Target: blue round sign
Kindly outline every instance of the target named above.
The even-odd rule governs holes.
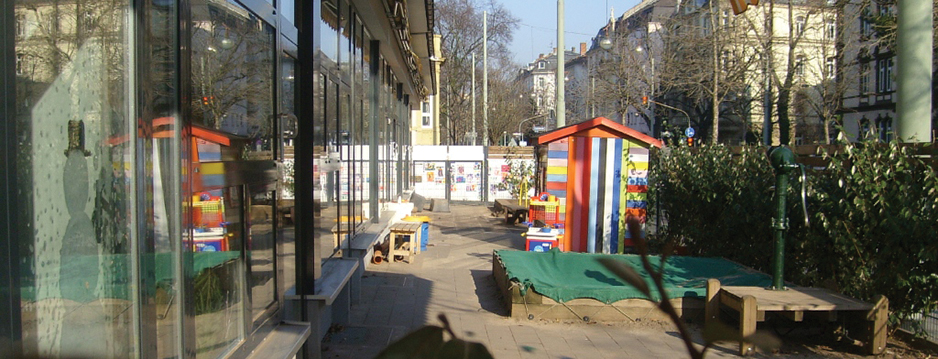
[[[691,127],[687,127],[685,131],[685,135],[688,137],[694,137],[695,133],[695,130]]]

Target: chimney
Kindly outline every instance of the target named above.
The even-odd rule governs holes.
[[[557,54],[558,52],[557,53],[557,48],[555,47],[553,48],[552,49],[552,54]]]
[[[587,45],[585,42],[581,42],[580,45],[580,55],[582,56],[586,54],[587,49]]]

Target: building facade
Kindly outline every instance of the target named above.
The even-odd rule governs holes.
[[[433,90],[432,1],[286,0],[162,0],[140,1],[110,0],[16,0],[3,2],[2,89],[2,186],[0,224],[0,353],[31,357],[83,357],[200,358],[261,356],[320,356],[319,343],[329,325],[347,313],[355,280],[334,281],[360,274],[352,242],[388,222],[384,204],[410,188],[410,114]],[[271,347],[272,338],[294,344]]]
[[[557,63],[558,57],[556,47],[550,54],[539,54],[538,58],[519,71],[519,78],[523,85],[526,92],[521,96],[527,96],[534,106],[535,115],[544,115],[544,127],[553,128],[556,124],[554,112],[556,108],[556,89]],[[564,53],[565,65],[579,58],[585,51],[585,44],[581,44],[580,52],[574,48]],[[568,107],[567,115],[573,114]],[[577,121],[571,117],[568,122],[573,121]],[[566,71],[565,76],[569,76],[569,71]]]
[[[830,98],[836,89],[838,61],[842,47],[837,46],[837,30],[829,27],[839,21],[839,12],[820,1],[776,3],[770,12],[766,6],[759,6],[739,15],[733,15],[729,4],[704,1],[678,2],[667,0],[648,0],[640,3],[601,29],[587,55],[593,59],[593,78],[615,79],[601,91],[615,95],[610,99],[597,99],[597,107],[607,111],[612,108],[620,114],[603,114],[637,126],[647,123],[649,132],[661,137],[666,120],[673,127],[696,127],[697,133],[706,136],[712,131],[714,109],[718,110],[718,142],[736,144],[754,140],[753,135],[761,133],[766,114],[763,100],[767,94],[771,103],[787,101],[795,142],[811,143],[823,141],[823,123],[832,118]],[[778,138],[778,106],[769,106],[775,142]],[[612,39],[612,50],[604,49],[599,46],[602,39]],[[778,96],[782,87],[788,92],[787,99]],[[615,66],[605,65],[612,56]]]
[[[889,17],[895,15],[895,9],[890,5],[872,3],[846,2],[843,9],[844,16],[839,25],[842,35],[846,38],[856,39],[843,55],[848,64],[843,70],[843,74],[856,74],[844,78],[845,93],[843,99],[841,114],[842,133],[833,133],[851,141],[866,139],[893,140],[896,117],[896,96],[897,85],[895,81],[897,61],[894,46],[880,38],[874,29],[874,17],[879,16]]]

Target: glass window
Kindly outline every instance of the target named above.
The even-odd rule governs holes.
[[[143,155],[159,163],[157,147],[144,147],[148,138],[137,138],[138,118],[147,125],[157,112],[136,113],[133,92],[138,58],[125,56],[139,50],[126,40],[136,33],[127,27],[133,1],[82,1],[82,5],[99,8],[94,21],[102,26],[79,33],[74,26],[59,27],[60,19],[77,19],[81,13],[75,6],[52,2],[13,0],[17,31],[11,48],[16,55],[15,104],[10,120],[16,122],[15,165],[18,176],[15,180],[18,221],[14,225],[21,238],[3,239],[18,241],[19,290],[20,322],[3,324],[18,326],[24,357],[135,357],[142,330],[137,314],[142,308],[136,277],[142,270],[136,256],[153,258],[153,253],[139,253],[142,246],[135,222],[151,226],[162,239],[170,229],[165,217],[138,218],[142,215],[157,215],[149,211],[138,211],[138,193],[152,193],[156,202],[159,192],[138,185],[160,183],[136,158]],[[28,28],[26,14],[49,13],[57,11],[56,16],[36,16]],[[168,288],[174,286],[172,271],[162,273]],[[144,100],[147,110],[154,99],[171,94],[157,93]],[[155,331],[172,336],[173,325]],[[151,277],[142,283],[153,290]],[[168,34],[171,27],[160,29],[160,34]],[[153,81],[156,89],[166,84]],[[144,72],[142,78],[149,79],[150,72]],[[166,141],[173,141],[172,130]],[[165,128],[173,128],[171,119]],[[166,304],[155,301],[161,309]]]
[[[888,117],[884,118],[878,118],[876,122],[877,122],[878,136],[881,141],[886,142],[890,142],[893,137],[892,119]]]
[[[216,130],[245,139],[232,144],[236,147],[236,160],[248,160],[273,159],[274,132],[273,125],[274,32],[272,27],[265,23],[232,0],[225,2],[194,0],[192,4],[192,62],[191,91],[193,95],[192,122],[206,128]]]
[[[828,78],[832,78],[836,77],[836,59],[833,57],[828,57],[826,60],[825,67],[825,71]]]
[[[15,16],[15,27],[16,37],[19,38],[26,36],[27,28],[27,19],[25,14],[21,13],[17,13]]]
[[[832,40],[835,38],[836,34],[836,21],[833,19],[827,19],[826,24],[826,28],[825,35],[827,39]]]
[[[252,191],[249,206],[249,226],[246,253],[250,271],[249,282],[251,297],[252,318],[256,321],[263,318],[268,308],[274,303],[277,288],[275,279],[276,267],[274,248],[274,200],[276,196],[276,192],[267,191],[264,187]]]
[[[883,93],[892,91],[892,79],[893,61],[892,57],[887,59],[883,59],[877,60],[877,93]]]
[[[295,286],[295,253],[294,246],[295,240],[294,219],[296,218],[294,209],[295,203],[294,190],[295,186],[294,175],[294,141],[298,124],[295,114],[296,95],[295,86],[295,75],[298,69],[296,59],[285,52],[281,57],[282,92],[281,97],[281,123],[283,134],[282,158],[284,171],[283,181],[277,206],[278,224],[276,234],[283,239],[278,241],[276,250],[277,262],[276,272],[279,279],[279,292]]]
[[[860,66],[859,89],[861,96],[870,92],[869,83],[870,85],[870,67],[869,63],[861,63]]]
[[[16,75],[26,75],[26,70],[27,66],[26,61],[26,55],[22,53],[17,53],[16,56],[15,71]]]
[[[806,20],[804,16],[797,16],[795,19],[795,34],[797,35],[802,35],[805,29],[805,22]]]
[[[867,6],[862,11],[859,19],[861,27],[861,37],[870,37],[872,34],[872,18],[870,20],[871,12]]]
[[[297,24],[298,22],[295,18],[295,0],[280,0],[278,6],[280,10],[281,15],[285,20],[291,24]]]
[[[341,80],[347,84],[351,81],[351,69],[352,65],[350,41],[353,28],[351,21],[352,17],[350,13],[350,8],[347,2],[343,0],[338,0],[339,26],[339,33],[338,52],[339,69],[341,72]]]
[[[338,68],[338,50],[339,46],[338,39],[339,22],[338,7],[333,0],[322,0],[321,6],[320,43],[320,48],[318,54],[321,58],[323,71],[328,72],[335,72]]]
[[[804,76],[805,72],[805,56],[803,55],[800,55],[796,56],[794,67],[794,71],[795,75],[800,76]]]
[[[193,224],[192,239],[194,284],[193,301],[195,317],[195,349],[197,358],[216,358],[231,352],[244,337],[244,321],[245,301],[243,297],[245,270],[241,255],[244,248],[246,231],[244,213],[246,204],[243,189],[239,186],[215,190],[203,191],[196,194],[192,201]]]

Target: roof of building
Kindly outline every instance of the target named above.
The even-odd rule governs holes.
[[[568,137],[594,137],[617,138],[627,138],[637,140],[650,146],[663,147],[663,142],[638,131],[604,117],[597,117],[590,120],[566,126],[540,136],[538,140],[538,144],[547,144]]]

